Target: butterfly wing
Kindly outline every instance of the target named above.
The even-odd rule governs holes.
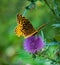
[[[31,23],[29,22],[31,21],[27,21],[29,20],[24,17],[21,16],[23,15],[18,15],[20,14],[17,15],[18,25],[15,30],[17,36],[24,36],[26,38],[31,36],[35,31],[35,30]]]
[[[21,28],[19,24],[15,29],[15,32],[18,37],[22,36],[23,34],[21,30]]]

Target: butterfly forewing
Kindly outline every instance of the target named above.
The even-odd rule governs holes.
[[[23,16],[18,14],[17,16],[18,24],[15,30],[15,31],[17,35],[17,36],[21,36],[28,37],[32,35],[34,35],[32,34],[36,31],[35,30],[29,20],[24,17],[21,17]]]

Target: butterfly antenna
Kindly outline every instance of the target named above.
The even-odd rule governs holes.
[[[46,23],[42,25],[31,35],[33,35],[37,34],[40,30],[48,24],[49,23]]]
[[[37,33],[38,32],[48,24],[49,23],[46,23],[42,25],[37,29]]]

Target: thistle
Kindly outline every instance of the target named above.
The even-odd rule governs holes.
[[[44,48],[44,42],[41,36],[32,36],[30,37],[25,39],[24,44],[24,49],[28,52],[34,54],[43,49],[41,48]]]

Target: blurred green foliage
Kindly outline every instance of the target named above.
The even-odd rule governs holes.
[[[36,1],[34,0],[34,4],[33,5],[32,0],[0,0],[0,65],[59,65],[58,63],[56,64],[57,63],[54,64],[52,59],[49,60],[49,58],[47,59],[41,56],[37,56],[37,58],[35,59],[32,58],[32,54],[30,54],[24,50],[23,46],[24,40],[24,38],[22,37],[17,37],[15,33],[15,28],[17,24],[17,19],[16,17],[17,13],[24,15],[27,19],[29,19],[32,24],[36,30],[37,29],[38,29],[39,26],[45,23],[50,23],[43,29],[42,30],[44,35],[45,41],[46,39],[46,44],[51,44],[51,46],[48,46],[44,49],[48,48],[48,50],[46,52],[47,56],[52,58],[55,59],[60,62],[59,59],[60,61],[60,44],[57,45],[52,45],[52,41],[54,44],[56,43],[60,43],[60,0],[36,0]],[[27,6],[29,6],[31,5],[33,6],[29,8],[31,9],[26,9]],[[40,34],[41,36],[41,31],[37,34]]]

